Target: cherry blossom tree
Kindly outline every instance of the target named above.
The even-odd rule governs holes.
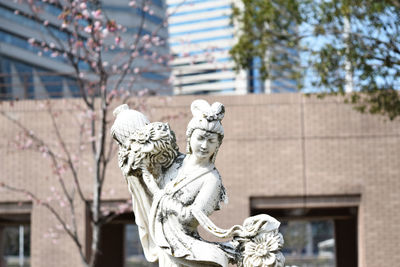
[[[108,130],[111,125],[111,109],[119,103],[128,102],[135,96],[136,108],[141,109],[146,103],[137,98],[149,93],[148,89],[136,90],[135,86],[138,80],[145,79],[140,75],[146,72],[168,72],[168,62],[171,56],[166,53],[161,54],[157,48],[164,46],[166,41],[159,37],[158,33],[167,27],[166,15],[163,22],[153,28],[152,33],[146,30],[147,17],[155,14],[150,0],[130,1],[125,8],[131,8],[138,22],[137,30],[132,34],[127,31],[127,27],[118,23],[116,19],[108,16],[101,0],[17,0],[17,4],[27,8],[14,11],[15,15],[29,18],[40,25],[41,35],[26,40],[41,56],[61,59],[71,67],[71,72],[66,74],[74,79],[79,90],[79,97],[73,101],[65,101],[69,109],[74,111],[73,115],[75,126],[65,126],[57,119],[65,115],[62,110],[55,108],[54,100],[41,101],[39,109],[47,111],[54,135],[57,140],[55,145],[46,142],[46,138],[37,134],[7,112],[1,111],[1,114],[21,130],[13,143],[19,150],[32,150],[42,154],[49,162],[59,185],[51,187],[52,195],[44,199],[28,189],[16,187],[6,182],[0,183],[0,187],[24,194],[33,202],[46,208],[56,219],[58,223],[57,228],[65,232],[76,246],[84,266],[95,266],[99,253],[99,241],[101,227],[120,214],[130,209],[130,202],[123,202],[113,208],[106,208],[102,200],[106,171],[116,150],[110,139]],[[86,208],[90,222],[91,252],[87,255],[84,244],[85,237],[79,236],[76,206],[77,201],[83,204]],[[83,188],[79,168],[85,163],[80,157],[87,148],[92,156],[92,163],[87,163],[92,171],[92,192],[88,195]],[[62,133],[61,127],[77,127],[79,144],[71,148]],[[57,19],[50,19],[46,10],[49,7],[59,10]],[[68,219],[61,214],[60,207],[68,210]],[[167,78],[159,87],[169,87]],[[54,229],[50,229],[47,235],[55,237]]]

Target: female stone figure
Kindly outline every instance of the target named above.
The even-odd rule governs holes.
[[[212,266],[227,267],[229,261],[240,266],[283,266],[284,259],[279,250],[283,243],[282,237],[278,232],[279,222],[267,215],[258,215],[245,220],[243,226],[236,225],[229,229],[220,229],[211,222],[208,217],[212,212],[220,208],[220,203],[227,200],[220,176],[214,165],[215,159],[224,134],[221,122],[225,112],[224,106],[218,102],[210,106],[205,100],[195,100],[191,106],[193,117],[187,126],[187,152],[186,156],[179,153],[173,133],[165,123],[149,123],[142,114],[132,113],[128,116],[127,106],[118,108],[116,114],[124,110],[125,115],[118,115],[111,132],[120,146],[119,157],[119,164],[127,181],[132,196],[134,213],[146,259],[153,262],[158,260],[161,267],[183,267]],[[200,237],[197,230],[199,225],[215,236],[222,238],[233,238],[229,243],[208,242]]]
[[[219,210],[220,202],[226,199],[225,189],[222,184],[221,178],[214,164],[218,149],[222,141],[224,133],[221,121],[224,115],[224,108],[222,104],[214,103],[211,107],[206,101],[198,100],[192,104],[193,118],[189,123],[186,135],[187,139],[187,154],[177,172],[176,177],[167,183],[161,194],[156,195],[153,201],[150,216],[150,227],[157,245],[165,251],[173,260],[176,266],[227,266],[228,260],[226,253],[215,244],[202,240],[197,231],[198,221],[194,216],[192,212],[197,211],[209,216],[215,210]]]

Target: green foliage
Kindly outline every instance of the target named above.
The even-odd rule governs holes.
[[[231,55],[236,63],[238,69],[251,69],[252,58],[261,58],[260,71],[264,79],[274,79],[285,73],[290,73],[292,79],[297,79],[300,89],[317,88],[320,94],[339,94],[344,96],[348,102],[354,104],[359,111],[385,115],[392,119],[400,115],[400,97],[398,91],[400,87],[400,0],[243,0],[233,7],[232,21],[238,26],[238,41],[231,51]],[[354,88],[352,93],[346,95],[346,85]],[[287,53],[296,49],[297,56],[292,53]]]

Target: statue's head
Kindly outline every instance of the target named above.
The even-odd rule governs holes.
[[[223,104],[216,102],[211,105],[205,100],[196,100],[191,104],[191,109],[193,117],[189,123],[187,129],[186,133],[187,143],[187,147],[186,151],[188,155],[193,153],[193,146],[195,142],[194,138],[199,139],[207,139],[210,143],[210,147],[213,151],[211,161],[214,163],[218,149],[222,142],[224,135],[224,130],[221,122],[223,118],[225,113],[225,109]]]

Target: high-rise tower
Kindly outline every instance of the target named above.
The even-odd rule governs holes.
[[[175,57],[171,64],[174,80],[174,94],[181,94],[210,93],[228,93],[239,94],[246,93],[247,82],[245,72],[236,73],[234,69],[234,64],[229,54],[230,49],[234,43],[234,27],[230,22],[231,6],[232,0],[167,0],[168,5],[169,21],[169,40],[171,52]]]
[[[286,71],[273,76],[276,78],[263,81],[259,71],[261,59],[252,59],[250,70],[236,72],[234,63],[229,51],[236,42],[235,29],[237,25],[233,25],[231,21],[232,5],[237,0],[167,0],[168,6],[169,20],[170,48],[174,58],[171,63],[174,80],[173,85],[175,94],[218,93],[240,94],[249,93],[264,93],[295,92],[297,83],[290,76],[290,71]],[[281,46],[270,53],[281,53],[283,49],[296,63],[298,57],[297,51]],[[270,68],[276,74],[276,64]]]

